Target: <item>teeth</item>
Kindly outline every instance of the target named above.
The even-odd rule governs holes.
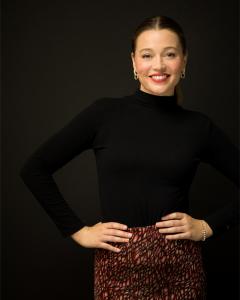
[[[155,76],[150,76],[153,78],[159,80],[163,79],[167,77],[167,75],[163,75],[157,76],[153,75]]]

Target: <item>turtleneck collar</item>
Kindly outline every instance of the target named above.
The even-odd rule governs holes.
[[[170,96],[156,95],[145,92],[137,88],[134,93],[133,96],[137,99],[139,103],[154,107],[158,108],[162,107],[170,109],[178,108],[180,107],[177,102],[177,99],[176,94]]]

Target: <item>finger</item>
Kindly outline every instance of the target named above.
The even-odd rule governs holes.
[[[159,231],[161,233],[170,233],[181,232],[185,232],[185,227],[183,226],[179,226],[177,227],[172,227],[164,228],[160,228]]]
[[[128,232],[116,229],[113,229],[109,228],[111,229],[106,229],[104,232],[105,235],[112,236],[127,237],[131,237],[132,235],[132,233],[130,232]]]
[[[104,243],[104,242],[100,244],[101,248],[115,252],[120,252],[121,250],[122,249],[113,246],[107,243]]]
[[[127,225],[115,222],[106,222],[105,224],[105,228],[113,228],[118,229],[125,230],[127,229]]]
[[[175,212],[173,213],[172,213],[162,217],[161,220],[176,219],[181,219],[183,218],[185,214],[181,212]]]
[[[181,234],[167,235],[166,234],[165,238],[170,240],[181,239],[189,239],[189,234],[187,233],[179,233]]]
[[[167,221],[161,221],[156,223],[156,226],[159,227],[165,227],[178,226],[185,225],[182,220],[169,220]]]
[[[103,235],[102,241],[107,242],[107,241],[116,242],[129,242],[129,238],[124,238],[116,236],[106,235],[104,237]]]

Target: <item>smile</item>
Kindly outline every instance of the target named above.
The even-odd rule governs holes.
[[[170,75],[165,74],[163,75],[159,75],[155,76],[157,75],[150,76],[150,78],[153,82],[160,83],[165,82],[168,78]]]

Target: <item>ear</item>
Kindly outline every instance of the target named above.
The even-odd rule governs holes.
[[[186,56],[185,54],[183,61],[184,59],[184,67],[186,67],[187,62],[188,58],[188,54],[186,52]]]
[[[131,51],[131,56],[133,67],[136,71],[135,62],[134,53],[132,52]]]

